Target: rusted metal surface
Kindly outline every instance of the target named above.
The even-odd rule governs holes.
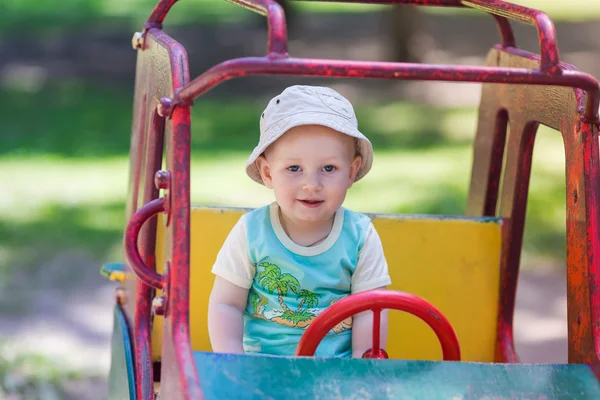
[[[540,123],[560,131],[565,144],[566,178],[567,275],[569,344],[569,362],[598,364],[600,355],[600,295],[599,266],[600,260],[598,183],[599,179],[598,124],[582,122],[577,111],[583,108],[584,94],[581,90],[551,86],[503,85],[484,84],[482,91],[478,129],[475,141],[473,170],[467,211],[469,215],[497,215],[503,218],[505,226],[501,265],[502,269],[500,311],[498,324],[497,355],[498,361],[517,362],[518,358],[514,348],[512,327],[533,148],[537,128]],[[534,68],[539,64],[539,57],[518,49],[493,49],[486,60],[488,65]],[[495,202],[501,165],[501,154],[505,146],[506,160],[498,211],[492,206]],[[501,129],[505,124],[501,118],[508,118],[510,129],[504,146]],[[560,63],[564,73],[571,72],[575,67]]]
[[[189,312],[189,224],[190,202],[189,194],[190,150],[190,116],[188,107],[178,107],[171,115],[164,127],[164,141],[166,148],[166,170],[157,173],[161,164],[156,162],[141,181],[153,183],[155,199],[158,195],[158,187],[162,190],[167,212],[167,229],[165,255],[167,265],[162,286],[166,301],[162,308],[164,313],[163,356],[161,375],[161,389],[170,394],[169,398],[201,399],[202,395],[195,368],[190,343],[188,318]],[[147,102],[146,107],[151,110],[155,109],[157,116],[164,120],[159,112],[160,98],[173,96],[177,89],[189,81],[187,58],[184,49],[170,37],[157,29],[150,29],[145,35],[143,47],[138,54],[138,68],[144,68],[143,72],[137,72],[139,86],[143,86],[151,100]],[[144,399],[152,386],[151,377],[149,344],[135,354],[141,361],[141,371],[137,371],[139,396]],[[144,317],[150,322],[152,296],[140,296],[138,308],[144,312]],[[135,341],[149,342],[149,332],[143,331]],[[155,279],[149,278],[154,286],[159,283]],[[138,287],[148,287],[140,282]],[[154,199],[148,197],[147,202]],[[154,229],[152,239],[155,240]]]
[[[157,113],[157,107],[161,97],[173,95],[176,89],[188,80],[187,63],[185,50],[169,36],[156,29],[151,40],[143,40],[143,45],[138,52],[134,101],[134,109],[130,156],[130,176],[126,216],[130,218],[139,206],[158,198],[159,191],[154,181],[156,172],[161,168],[165,130],[171,130],[171,124],[165,124],[165,119]],[[137,278],[126,282],[127,291],[135,294],[135,302],[127,303],[127,316],[134,320],[136,391],[138,399],[151,399],[153,394],[153,375],[150,338],[152,315],[151,304],[155,294],[153,289]],[[142,226],[138,246],[143,263],[151,269],[155,269],[155,250],[156,218],[151,218]],[[159,176],[158,181],[163,181]]]
[[[168,277],[167,286],[164,291],[167,302],[166,306],[163,336],[163,368],[161,372],[161,388],[173,399],[203,399],[193,358],[189,328],[190,220],[191,207],[190,202],[190,107],[177,107],[172,114],[169,122],[171,126],[166,135],[166,166],[171,175],[170,194],[171,199],[170,222],[167,226],[165,256],[167,263],[166,273]]]
[[[432,328],[437,336],[441,346],[444,360],[449,361],[460,361],[460,346],[455,332],[447,318],[435,307],[430,303],[422,298],[412,294],[394,291],[373,290],[371,291],[358,293],[343,299],[327,308],[307,327],[298,344],[295,356],[312,356],[323,338],[340,322],[364,311],[373,310],[377,316],[374,320],[373,351],[379,352],[379,314],[382,309],[389,309],[407,312],[419,318]]]

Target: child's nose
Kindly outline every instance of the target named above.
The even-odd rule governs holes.
[[[311,191],[318,191],[322,190],[322,183],[319,174],[313,174],[315,173],[311,174],[305,174],[306,178],[303,187],[304,190]]]

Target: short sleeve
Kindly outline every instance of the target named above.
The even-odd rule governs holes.
[[[212,273],[242,288],[249,289],[252,284],[256,270],[249,257],[246,233],[245,219],[243,215],[230,232],[219,252],[212,268]]]
[[[391,284],[391,279],[389,275],[387,262],[383,251],[383,247],[379,236],[372,223],[369,225],[363,248],[359,254],[357,266],[352,277],[351,286],[351,293],[356,293],[383,287]]]

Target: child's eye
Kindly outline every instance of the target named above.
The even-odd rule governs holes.
[[[333,172],[336,168],[336,167],[332,165],[328,165],[323,168],[323,170],[326,172]]]
[[[301,169],[300,168],[298,165],[294,165],[287,168],[287,169],[292,172],[297,172]]]

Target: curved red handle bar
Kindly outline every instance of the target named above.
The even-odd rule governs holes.
[[[352,295],[345,298],[325,309],[306,329],[299,342],[295,356],[312,356],[323,338],[340,321],[364,311],[378,309],[394,309],[408,312],[418,317],[428,324],[436,334],[440,342],[444,360],[451,361],[460,361],[460,348],[457,336],[450,323],[438,309],[425,300],[417,296],[407,293],[388,290],[373,290]]]
[[[556,43],[556,31],[553,23],[547,14],[541,11],[517,5],[500,0],[313,0],[311,1],[378,4],[406,4],[428,6],[451,7],[469,7],[483,10],[495,16],[499,26],[504,46],[515,46],[514,36],[506,17],[536,26],[539,37],[541,61],[540,69],[547,73],[556,75],[560,74],[558,49]],[[268,20],[268,54],[287,54],[287,40],[285,14],[281,6],[273,0],[225,0],[266,16]],[[161,28],[163,21],[170,9],[177,0],[160,0],[145,24],[145,29],[153,27]]]
[[[159,198],[149,202],[138,209],[132,216],[126,228],[125,237],[125,255],[129,264],[140,280],[149,286],[158,289],[162,289],[164,284],[165,279],[164,275],[159,274],[147,266],[144,262],[139,252],[138,243],[138,238],[141,228],[145,222],[157,213],[165,211],[165,198]]]
[[[285,15],[283,8],[278,3],[273,0],[226,0],[258,13],[267,17],[268,23],[268,36],[267,53],[274,55],[287,55],[287,35]],[[177,0],[160,0],[157,4],[144,26],[145,30],[153,27],[162,28],[162,23],[170,9]]]
[[[541,59],[540,66],[541,71],[554,75],[562,73],[559,67],[559,53],[556,40],[556,32],[554,24],[548,15],[541,11],[517,5],[500,0],[462,0],[461,3],[466,6],[483,10],[495,15],[506,17],[536,26],[538,32],[540,48],[540,55]]]

